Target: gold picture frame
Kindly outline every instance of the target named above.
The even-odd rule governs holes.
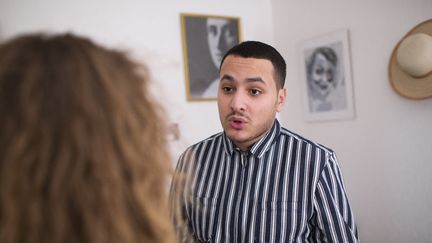
[[[217,97],[217,89],[219,76],[218,74],[220,62],[225,52],[233,46],[241,42],[240,17],[209,15],[186,13],[180,13],[181,21],[182,45],[183,50],[186,96],[188,101],[214,101]]]

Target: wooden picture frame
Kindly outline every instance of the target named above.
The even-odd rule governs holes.
[[[240,18],[238,17],[181,13],[181,28],[184,65],[186,96],[188,101],[207,101],[216,100],[217,96],[217,91],[219,80],[219,67],[221,59],[227,50],[241,42]]]

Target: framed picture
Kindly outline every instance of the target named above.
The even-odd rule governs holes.
[[[338,31],[303,41],[300,46],[300,63],[302,79],[303,106],[305,121],[316,121],[342,119],[354,119],[354,113],[353,90],[352,83],[350,59],[348,36],[348,29]]]
[[[181,13],[181,26],[184,63],[185,82],[187,101],[197,101],[216,100],[219,81],[219,76],[218,72],[220,63],[223,56],[229,49],[241,41],[240,30],[240,18],[234,17],[207,15],[191,14]]]

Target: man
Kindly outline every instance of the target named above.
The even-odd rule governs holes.
[[[207,37],[207,41],[212,62],[217,70],[220,64],[223,56],[228,50],[239,42],[238,37],[238,32],[237,27],[234,21],[228,19],[220,18],[208,18],[206,22]],[[213,80],[205,90],[203,94],[203,98],[215,98],[217,95],[219,79]]]
[[[184,218],[187,230],[195,242],[263,242],[267,243],[280,242],[358,242],[357,231],[352,212],[346,194],[341,174],[335,154],[332,150],[304,138],[282,127],[275,117],[277,112],[281,111],[286,97],[284,86],[286,67],[284,59],[273,47],[260,42],[248,41],[235,46],[224,55],[220,69],[220,81],[218,95],[218,104],[220,119],[224,132],[216,134],[190,147],[181,155],[177,168],[177,175],[171,191],[174,202],[180,202],[182,209],[181,214]],[[187,234],[181,232],[181,239]]]

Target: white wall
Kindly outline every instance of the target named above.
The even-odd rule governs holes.
[[[276,46],[281,50],[287,61],[287,79],[288,101],[282,116],[284,125],[335,149],[338,153],[346,184],[359,227],[362,243],[379,243],[432,242],[432,106],[432,99],[418,101],[408,100],[399,96],[391,89],[387,76],[387,66],[392,49],[402,36],[418,23],[432,17],[432,1],[428,0],[392,1],[388,0],[370,1],[348,1],[338,0],[326,1],[272,0],[275,37]],[[300,70],[298,46],[302,40],[337,30],[347,27],[350,35],[352,71],[356,112],[356,118],[352,120],[312,123],[304,122],[302,115],[300,80]]]
[[[36,1],[14,0],[0,0],[0,38],[7,38],[27,31],[46,30],[53,32],[69,30],[89,36],[101,43],[111,46],[129,49],[139,59],[149,64],[152,69],[157,89],[170,111],[170,118],[180,124],[182,138],[174,147],[174,157],[186,146],[220,130],[216,102],[186,102],[180,32],[179,12],[185,12],[239,16],[242,22],[243,39],[255,39],[275,44],[285,57],[288,64],[288,76],[287,80],[288,98],[285,110],[281,115],[281,121],[287,127],[333,148],[338,152],[347,188],[356,216],[362,241],[366,243],[397,242],[432,242],[432,212],[429,207],[432,203],[432,181],[430,175],[432,171],[432,100],[412,101],[400,97],[390,88],[386,73],[389,56],[394,45],[415,24],[432,16],[432,0],[330,1],[270,0],[243,0],[231,1],[187,0],[135,1],[95,0],[42,0]],[[305,123],[302,118],[300,88],[299,61],[297,47],[301,40],[341,28],[349,28],[350,36],[356,115],[355,120],[318,123]]]
[[[151,1],[133,0],[120,1],[112,0],[40,0],[36,1],[16,0],[0,0],[0,40],[22,33],[32,31],[45,31],[56,32],[69,31],[88,36],[101,43],[110,46],[130,50],[132,54],[150,66],[161,98],[170,111],[170,119],[180,124],[181,140],[173,145],[174,158],[188,145],[221,130],[216,102],[186,102],[180,23],[180,12],[241,17],[241,34],[244,39],[255,39],[273,43],[273,28],[271,22],[271,9],[270,0],[242,0],[236,1],[222,0],[218,1],[198,0],[184,0],[180,1],[172,0]]]

